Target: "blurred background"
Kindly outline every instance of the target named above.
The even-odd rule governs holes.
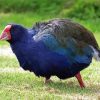
[[[42,21],[46,21],[50,19],[57,18],[65,18],[75,20],[73,21],[78,22],[86,27],[90,30],[95,34],[96,34],[97,39],[100,38],[100,4],[100,0],[11,0],[0,0],[0,32],[6,25],[6,24],[10,23],[14,23],[21,24],[27,27],[32,27],[32,26],[35,22]]]
[[[86,87],[85,89],[80,89],[78,85],[77,80],[74,78],[68,79],[70,80],[59,81],[59,79],[55,77],[53,77],[54,83],[48,85],[44,85],[43,80],[45,79],[36,77],[34,74],[27,71],[22,71],[20,68],[17,60],[13,54],[8,43],[3,41],[0,41],[0,100],[100,100],[100,61],[99,63],[93,60],[93,63],[86,70],[82,71],[82,75],[85,81]],[[70,19],[81,24],[91,31],[92,31],[95,36],[97,41],[100,47],[100,0],[0,0],[0,33],[1,33],[5,26],[9,23],[13,23],[20,24],[28,28],[32,27],[36,22],[40,22],[47,21],[54,18],[63,18]]]

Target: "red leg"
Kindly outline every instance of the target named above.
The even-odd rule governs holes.
[[[74,76],[77,78],[77,79],[79,83],[81,88],[85,88],[85,86],[82,79],[80,72]]]

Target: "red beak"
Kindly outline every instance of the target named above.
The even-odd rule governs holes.
[[[9,37],[7,33],[5,32],[1,34],[3,35],[0,36],[0,40],[9,40],[9,38],[7,37]]]
[[[0,39],[1,40],[10,40],[11,38],[10,32],[11,26],[12,25],[7,25],[1,34]]]

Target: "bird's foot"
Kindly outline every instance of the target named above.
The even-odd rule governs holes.
[[[85,86],[81,76],[80,72],[75,75],[75,76],[77,79],[79,83],[81,88],[85,88]]]
[[[46,84],[54,82],[50,79],[45,79],[44,83]]]

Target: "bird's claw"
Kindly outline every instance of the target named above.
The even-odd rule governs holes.
[[[47,79],[49,80],[45,79],[44,83],[46,84],[54,82],[50,79]]]

